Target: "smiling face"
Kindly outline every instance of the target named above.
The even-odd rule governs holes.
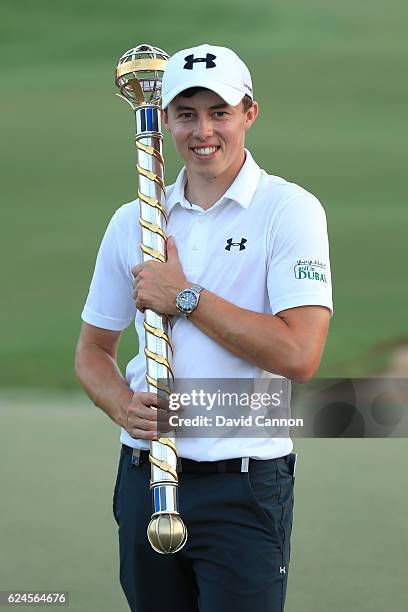
[[[191,97],[177,96],[170,104],[167,111],[163,113],[163,121],[173,138],[177,150],[184,162],[189,176],[196,175],[209,179],[222,178],[232,183],[239,171],[244,161],[244,147],[246,130],[250,128],[255,120],[258,113],[258,106],[255,101],[251,108],[245,111],[242,101],[236,106],[229,106],[220,96],[209,90],[201,90]]]

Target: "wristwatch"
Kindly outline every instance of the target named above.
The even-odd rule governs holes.
[[[176,297],[176,308],[179,313],[187,318],[188,318],[191,314],[197,307],[199,300],[201,291],[204,289],[202,286],[195,284],[179,292]]]

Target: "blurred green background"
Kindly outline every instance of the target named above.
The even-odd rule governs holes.
[[[407,101],[405,18],[408,8],[399,2],[372,0],[362,6],[350,1],[274,1],[185,3],[177,1],[145,4],[124,0],[115,3],[104,0],[44,1],[3,0],[1,20],[1,129],[2,215],[1,244],[3,299],[0,386],[75,387],[73,352],[79,329],[81,309],[87,293],[99,242],[110,216],[119,205],[135,198],[136,184],[132,112],[114,93],[113,70],[120,53],[142,40],[154,43],[171,53],[182,47],[207,41],[232,47],[245,58],[251,70],[262,113],[247,140],[259,164],[269,171],[304,185],[321,199],[327,213],[331,243],[335,312],[320,375],[363,375],[375,367],[370,356],[376,346],[389,342],[391,348],[406,335],[406,210],[404,196],[407,147],[403,133]],[[180,165],[171,143],[166,141],[167,182],[172,182]],[[121,354],[122,365],[135,349],[134,331],[124,336]]]
[[[407,342],[406,205],[405,174],[407,147],[403,132],[408,98],[406,25],[408,6],[401,1],[253,0],[145,3],[126,0],[2,0],[0,11],[0,96],[2,215],[0,242],[2,266],[0,435],[2,503],[0,543],[0,588],[69,588],[73,594],[72,609],[84,612],[126,610],[117,580],[116,535],[109,504],[118,449],[116,428],[76,395],[78,388],[73,371],[73,356],[81,315],[100,239],[113,210],[136,196],[132,114],[114,94],[113,69],[123,51],[144,41],[172,52],[204,41],[233,47],[250,66],[261,114],[247,141],[258,163],[268,171],[301,184],[319,197],[326,209],[330,233],[335,312],[320,373],[324,376],[363,376],[388,367],[394,348]],[[381,611],[390,604],[395,612],[407,609],[399,571],[406,565],[407,493],[401,490],[404,441],[298,441],[303,465],[297,487],[297,519],[293,545],[294,555],[287,610],[312,612]],[[174,180],[180,164],[169,141],[165,143],[167,182]],[[124,334],[120,357],[122,366],[132,354],[136,343],[132,328]]]

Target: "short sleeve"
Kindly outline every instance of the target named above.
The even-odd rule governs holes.
[[[270,232],[268,249],[269,257],[267,264],[267,288],[271,310],[273,314],[289,308],[310,305],[319,305],[327,307],[333,313],[331,276],[329,256],[329,247],[325,212],[319,201],[311,194],[297,196],[287,203],[278,218],[273,225]]]
[[[98,253],[94,271],[88,295],[82,314],[83,321],[98,327],[114,331],[120,331],[128,327],[135,316],[136,310],[132,298],[133,289],[131,271],[127,262],[128,239],[125,232],[118,227],[118,210],[110,221],[103,238]]]

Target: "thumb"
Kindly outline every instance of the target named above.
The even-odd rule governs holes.
[[[178,260],[178,253],[176,245],[173,237],[169,236],[167,240],[167,259],[169,262],[173,261]]]

